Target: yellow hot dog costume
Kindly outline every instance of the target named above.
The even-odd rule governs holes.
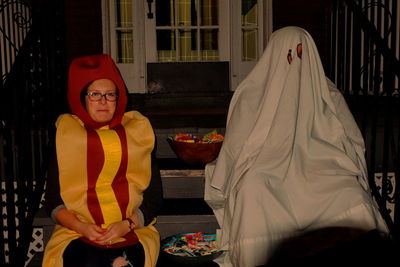
[[[68,95],[71,108],[74,114],[63,114],[57,119],[56,146],[60,188],[60,193],[65,206],[68,210],[73,212],[81,221],[93,223],[106,227],[111,223],[120,221],[131,215],[142,203],[143,192],[149,185],[151,177],[151,152],[154,146],[154,137],[153,130],[147,118],[135,111],[124,113],[126,102],[125,86],[111,58],[107,54],[81,58],[71,63],[69,81]],[[119,95],[117,107],[112,121],[104,126],[93,121],[82,106],[80,98],[81,91],[91,82],[101,78],[112,79],[117,86]],[[140,242],[144,248],[145,256],[145,266],[155,266],[158,258],[160,236],[152,224],[136,229],[122,238],[113,241],[112,247],[126,246]],[[82,238],[78,233],[60,225],[56,225],[54,232],[46,247],[43,263],[44,267],[50,266],[58,267],[63,266],[63,252],[71,241],[78,238]]]

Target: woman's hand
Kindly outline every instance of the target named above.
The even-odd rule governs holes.
[[[107,229],[104,229],[99,226],[95,224],[89,223],[84,223],[82,222],[78,224],[76,228],[77,232],[91,241],[97,242],[96,241],[96,240],[102,237],[106,233]]]
[[[56,219],[58,223],[82,235],[88,239],[92,241],[94,241],[102,236],[103,236],[107,229],[103,229],[99,226],[95,224],[82,222],[74,213],[70,211],[65,208],[61,208],[56,214]]]
[[[112,241],[124,236],[131,231],[129,226],[130,226],[129,222],[127,220],[124,220],[110,224],[102,235],[102,236],[96,239],[95,242],[96,242],[103,245],[112,243]]]

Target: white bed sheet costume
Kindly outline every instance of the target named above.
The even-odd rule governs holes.
[[[389,232],[370,193],[367,177],[364,140],[354,119],[343,97],[332,82],[327,79],[314,41],[308,32],[298,27],[285,27],[273,33],[264,53],[255,67],[235,91],[230,104],[229,109],[224,143],[217,160],[206,166],[206,178],[205,199],[214,212],[221,228],[218,234],[218,242],[221,249],[229,251],[216,260],[221,266],[251,267],[266,264],[278,243],[284,239],[305,231],[334,226],[352,227],[368,230],[377,229],[384,232]],[[302,47],[301,55],[297,55],[297,47],[300,43]],[[293,58],[289,65],[288,56]]]

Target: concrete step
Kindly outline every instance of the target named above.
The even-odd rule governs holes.
[[[157,222],[155,226],[161,236],[161,240],[169,236],[177,234],[193,232],[202,232],[207,233],[214,234],[219,227],[218,223],[214,215],[162,215],[157,217]]]

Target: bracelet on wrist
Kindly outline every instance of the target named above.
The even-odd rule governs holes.
[[[124,220],[127,220],[129,223],[129,227],[131,232],[134,231],[135,225],[136,225],[132,219],[128,217]]]

